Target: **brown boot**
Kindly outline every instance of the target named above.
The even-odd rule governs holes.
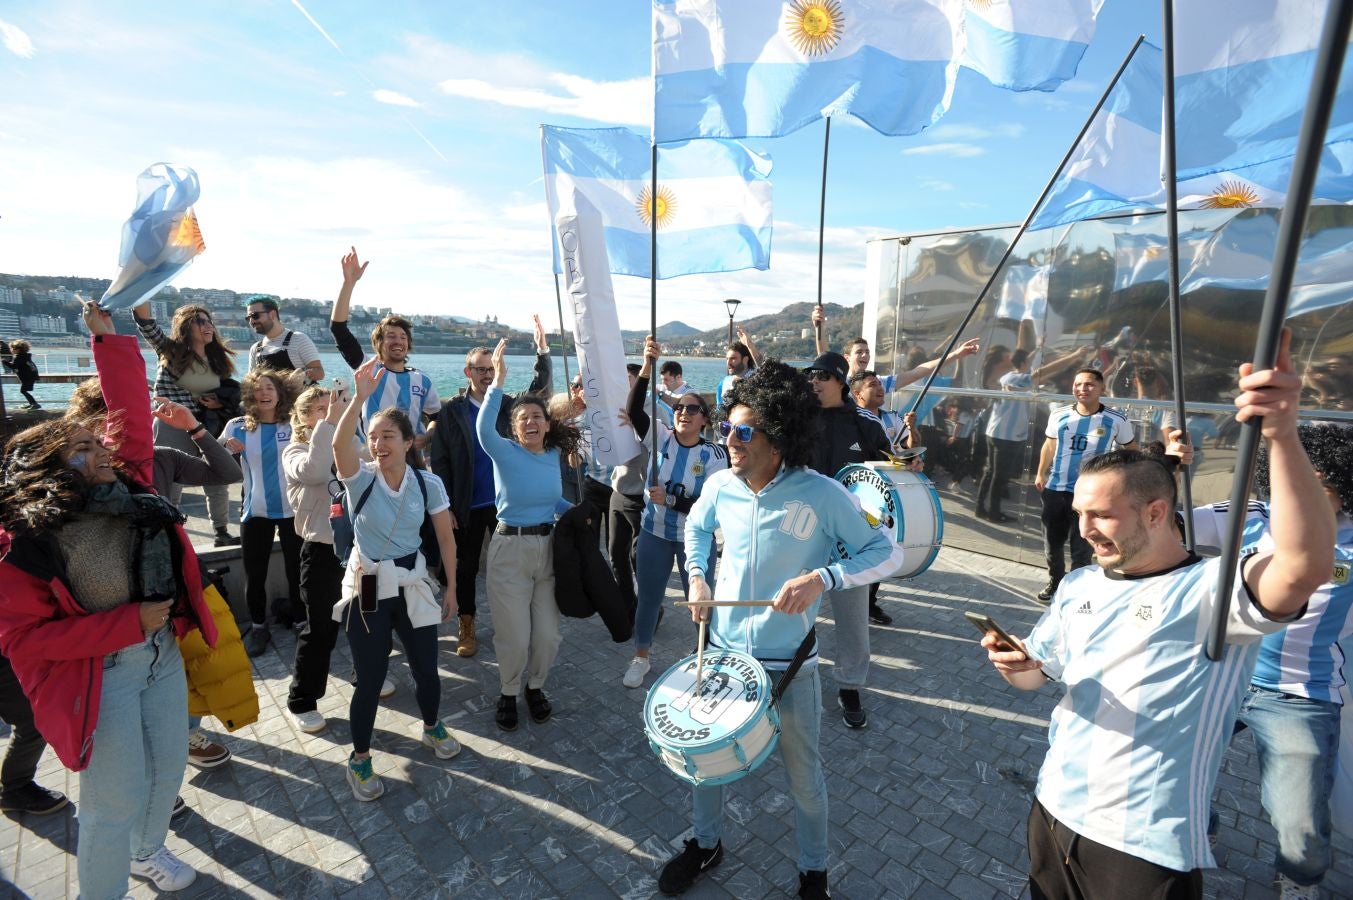
[[[459,615],[459,631],[457,655],[461,657],[473,657],[477,651],[477,643],[475,631],[475,617],[470,615]]]

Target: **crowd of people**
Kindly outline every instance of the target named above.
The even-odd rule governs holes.
[[[0,497],[0,715],[15,728],[0,777],[0,810],[55,813],[67,799],[33,781],[44,745],[80,776],[79,884],[84,898],[123,897],[131,874],[178,891],[196,875],[164,845],[186,767],[223,765],[231,752],[202,729],[207,715],[232,732],[258,718],[249,659],[267,651],[273,628],[298,628],[287,711],[297,730],[316,734],[338,634],[345,634],[353,664],[346,780],[356,802],[376,801],[385,791],[372,759],[372,734],[396,635],[413,679],[421,745],[444,761],[462,748],[440,717],[439,625],[453,623],[458,657],[478,653],[476,581],[487,544],[485,579],[500,686],[493,723],[504,732],[520,728],[519,700],[537,726],[554,713],[546,688],[560,643],[560,593],[577,520],[596,554],[606,530],[610,580],[634,653],[617,679],[626,689],[644,687],[674,570],[712,649],[748,653],[775,677],[780,751],[795,809],[800,898],[830,897],[827,787],[818,740],[824,723],[816,622],[824,597],[833,622],[835,701],[847,730],[867,729],[871,627],[890,624],[876,588],[900,566],[903,548],[834,476],[847,465],[876,462],[973,479],[977,517],[1002,526],[1007,486],[1020,477],[1033,416],[1023,396],[996,399],[981,411],[934,396],[904,416],[889,408],[893,392],[924,379],[950,384],[946,370],[983,351],[975,339],[931,359],[918,350],[898,374],[876,374],[864,338],[797,368],[763,356],[741,328],[711,405],[650,335],[615,427],[632,429],[643,451],[615,466],[595,450],[580,379],[552,397],[550,351],[537,318],[534,377],[524,392],[507,395],[507,341],[466,354],[463,390],[442,403],[429,375],[410,363],[416,334],[409,319],[389,314],[370,333],[370,353],[348,327],[350,301],[367,265],[346,254],[330,332],[352,377],[328,382],[313,340],[286,327],[275,300],[251,297],[244,315],[258,336],[243,367],[204,307],[177,308],[166,334],[141,305],[134,326],[159,359],[150,392],[136,341],[90,303],[85,309],[98,376],[78,389],[65,417],[24,429],[5,445]],[[1197,897],[1209,865],[1210,796],[1233,723],[1253,730],[1259,743],[1264,807],[1279,833],[1277,868],[1286,897],[1310,896],[1330,863],[1330,816],[1344,636],[1353,606],[1353,430],[1331,425],[1297,427],[1302,384],[1283,351],[1274,370],[1240,373],[1237,420],[1262,417],[1261,497],[1248,511],[1243,560],[1231,597],[1212,598],[1219,563],[1185,551],[1176,504],[1176,472],[1198,456],[1167,417],[1145,434],[1100,400],[1118,376],[1078,352],[1044,363],[1029,348],[992,346],[981,359],[980,386],[1022,396],[1046,378],[1069,378],[1073,404],[1050,413],[1035,471],[1047,548],[1046,613],[1024,639],[988,634],[982,642],[996,671],[1017,689],[1064,684],[1028,825],[1032,897]],[[178,504],[183,486],[203,486],[217,546],[240,545],[248,619],[242,632],[188,537]],[[723,860],[723,786],[692,787],[692,838],[657,874],[661,892],[680,895]],[[1197,640],[1218,601],[1228,609],[1228,641],[1219,663],[1204,659]],[[1224,506],[1192,511],[1198,532],[1219,543]],[[268,609],[268,569],[279,543],[287,592]],[[240,521],[229,522],[228,485],[243,482]],[[769,607],[707,605],[755,594]],[[1138,390],[1160,389],[1143,370]]]

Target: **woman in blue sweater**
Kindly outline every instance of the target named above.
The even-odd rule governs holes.
[[[493,464],[498,522],[488,552],[487,587],[494,627],[494,646],[499,665],[501,692],[495,720],[500,729],[511,732],[518,726],[517,699],[524,671],[526,675],[526,700],[532,720],[539,723],[549,719],[552,709],[542,690],[559,646],[559,611],[556,603],[551,532],[557,515],[570,507],[563,498],[560,454],[575,455],[579,438],[576,429],[549,418],[543,400],[531,394],[517,397],[511,416],[513,440],[502,437],[495,428],[507,372],[504,338],[491,354],[495,376],[475,419],[478,438]]]

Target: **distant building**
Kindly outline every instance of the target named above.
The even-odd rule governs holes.
[[[23,337],[20,324],[20,319],[17,314],[7,310],[0,310],[0,339],[15,339]]]
[[[22,294],[20,289],[11,287],[0,287],[0,304],[13,305],[20,305],[22,302]]]
[[[39,315],[25,316],[20,318],[20,327],[25,334],[67,334],[66,320],[61,316]]]

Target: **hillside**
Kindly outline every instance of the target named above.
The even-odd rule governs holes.
[[[761,353],[782,358],[805,359],[814,357],[814,342],[811,332],[812,302],[791,303],[778,312],[734,320],[736,324],[745,328]],[[863,318],[863,303],[848,307],[830,302],[824,305],[827,318],[826,342],[829,347],[839,350],[847,341],[859,336]],[[672,350],[693,355],[722,355],[728,336],[727,323],[720,327],[697,333],[680,340],[664,339]],[[810,329],[808,337],[800,337],[804,329]]]

